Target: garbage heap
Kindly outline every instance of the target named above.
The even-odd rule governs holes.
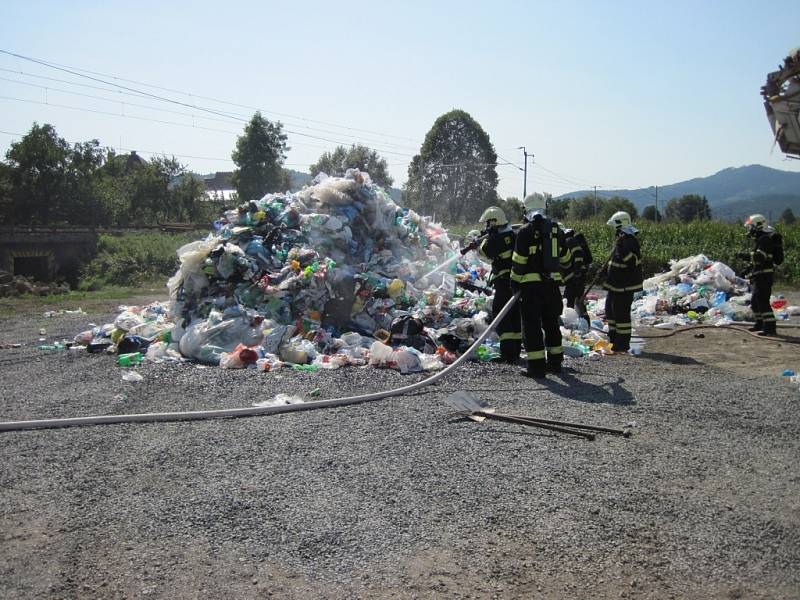
[[[475,258],[458,265],[459,254],[442,226],[397,204],[364,173],[351,169],[342,179],[321,175],[299,193],[270,194],[225,213],[207,237],[179,248],[180,268],[168,282],[169,306],[127,307],[114,323],[78,334],[75,341],[95,350],[111,347],[131,361],[143,356],[156,360],[186,358],[234,369],[254,364],[264,371],[285,365],[302,371],[372,363],[406,372],[437,369],[452,361],[486,329],[492,299],[483,291],[488,267]],[[496,354],[496,340],[480,348],[478,356],[487,360]],[[469,281],[469,289],[456,285]]]
[[[631,309],[634,326],[638,328],[651,326],[660,329],[668,329],[702,323],[721,326],[753,319],[748,281],[740,277],[726,264],[712,260],[702,254],[671,261],[669,270],[644,281],[643,291],[634,301]],[[608,352],[610,347],[603,318],[605,314],[605,298],[595,293],[588,293],[586,301],[588,320],[579,319],[575,311],[566,308],[562,314],[565,353],[587,355],[591,358]],[[782,294],[771,297],[771,304],[777,319],[787,319],[800,313],[800,306],[789,306]],[[644,340],[633,335],[630,352],[637,355],[644,346]]]
[[[721,262],[712,260],[702,254],[672,261],[670,271],[654,276],[644,282],[645,295],[635,302],[633,308],[634,322],[640,325],[650,325],[665,329],[702,322],[706,324],[724,325],[739,321],[749,321],[754,317],[750,308],[751,297],[748,281],[736,275],[733,269]],[[771,297],[771,304],[778,319],[788,319],[791,314],[797,314],[798,307],[787,306],[786,299],[779,295]]]

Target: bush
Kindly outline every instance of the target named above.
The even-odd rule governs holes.
[[[108,285],[134,286],[153,281],[163,279],[165,283],[167,278],[174,274],[178,266],[177,249],[183,245],[198,238],[197,233],[170,234],[166,233],[127,233],[115,235],[104,234],[99,237],[97,255],[83,270],[79,288],[86,291],[100,289]]]

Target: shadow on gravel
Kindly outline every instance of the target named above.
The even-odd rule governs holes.
[[[560,375],[550,375],[542,382],[547,390],[565,398],[592,403],[603,403],[617,405],[635,405],[635,400],[632,394],[622,386],[626,379],[619,377],[615,380],[599,385],[592,384],[581,380],[573,376],[570,372],[565,370]]]
[[[685,356],[663,353],[647,352],[643,352],[640,356],[641,359],[647,359],[679,365],[702,365],[703,363],[693,358]]]

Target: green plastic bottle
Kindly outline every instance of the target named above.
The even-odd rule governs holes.
[[[139,352],[130,353],[119,355],[118,360],[118,365],[124,367],[129,367],[137,365],[141,363],[143,359],[143,355]]]

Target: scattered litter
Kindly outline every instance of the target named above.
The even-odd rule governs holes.
[[[305,401],[299,396],[281,393],[276,395],[271,399],[255,403],[252,405],[258,407],[279,406],[302,403]]]
[[[138,352],[124,354],[118,355],[118,365],[124,367],[129,367],[137,365],[141,363],[143,359],[143,355]]]
[[[136,383],[141,381],[145,378],[138,373],[134,371],[129,371],[122,375],[122,380],[128,382]]]
[[[42,315],[46,318],[52,318],[56,316],[68,314],[71,315],[75,314],[79,315],[83,315],[87,314],[83,309],[79,307],[78,309],[62,309],[55,311],[47,311]]]

